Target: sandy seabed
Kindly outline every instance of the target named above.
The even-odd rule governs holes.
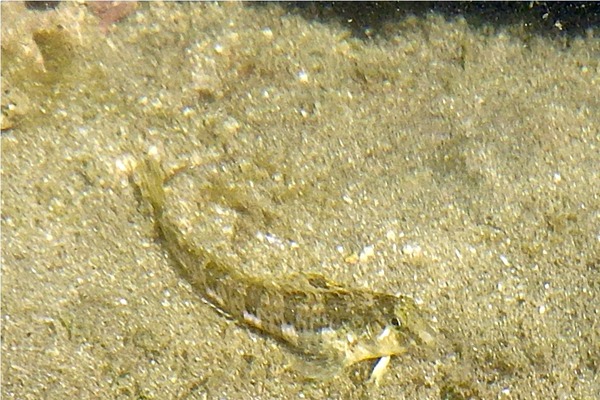
[[[600,399],[600,43],[597,36],[561,40],[528,34],[514,27],[472,27],[462,19],[432,15],[390,21],[370,40],[356,38],[339,22],[311,21],[276,4],[250,6],[239,4],[144,3],[118,23],[108,26],[83,4],[65,3],[50,11],[28,11],[21,3],[3,3],[2,80],[2,394],[3,399],[170,399],[380,398],[393,399]],[[435,348],[394,357],[379,386],[368,385],[363,378],[371,365],[351,369],[329,381],[305,382],[295,366],[303,362],[283,345],[224,318],[203,302],[177,274],[156,236],[151,215],[129,181],[129,173],[153,146],[169,167],[200,164],[169,182],[169,204],[197,245],[263,279],[283,279],[290,274],[321,273],[342,284],[413,296],[430,316],[439,333]]]

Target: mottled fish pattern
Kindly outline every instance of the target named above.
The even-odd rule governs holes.
[[[380,359],[372,373],[372,379],[379,380],[391,356],[403,354],[410,345],[432,344],[434,334],[414,302],[410,297],[374,292],[366,289],[348,288],[329,281],[322,276],[314,274],[283,282],[248,275],[239,268],[222,263],[204,249],[191,244],[167,216],[165,210],[165,174],[157,159],[149,157],[136,169],[135,180],[143,198],[151,205],[157,229],[168,252],[176,263],[181,274],[205,300],[230,317],[285,343],[310,357],[326,360],[329,364],[343,368],[363,360]]]

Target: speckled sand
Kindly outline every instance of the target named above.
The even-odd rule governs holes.
[[[3,30],[3,110],[12,129],[2,132],[2,399],[291,399],[306,398],[375,399],[600,399],[600,43],[597,37],[559,39],[527,34],[512,26],[476,28],[461,20],[432,15],[388,22],[381,35],[367,41],[356,38],[339,22],[314,22],[274,5],[252,7],[239,4],[144,4],[104,35],[96,18],[82,4],[64,4],[42,17],[3,1],[3,26],[15,25],[11,35]],[[303,361],[284,346],[228,320],[204,303],[177,274],[156,238],[151,215],[128,181],[128,171],[154,145],[168,166],[203,164],[170,182],[172,210],[195,241],[227,261],[267,279],[283,279],[293,273],[319,272],[342,284],[413,296],[432,317],[440,334],[435,349],[394,357],[378,388],[364,383],[370,364],[346,371],[333,381],[306,383],[297,370]]]

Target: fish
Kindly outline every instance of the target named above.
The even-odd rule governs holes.
[[[203,248],[191,243],[167,214],[165,188],[168,176],[156,155],[150,155],[136,167],[134,183],[139,189],[142,199],[149,203],[158,234],[164,247],[180,273],[201,297],[221,313],[246,326],[287,345],[310,360],[316,360],[327,368],[314,368],[310,379],[330,375],[325,371],[337,371],[367,360],[377,360],[368,380],[378,383],[386,370],[391,357],[405,354],[411,346],[430,346],[435,340],[435,332],[413,299],[408,296],[383,293],[363,288],[346,287],[315,273],[300,275],[284,281],[250,275],[238,266],[228,265]]]

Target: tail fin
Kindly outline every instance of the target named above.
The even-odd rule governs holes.
[[[137,183],[143,198],[151,204],[156,218],[159,220],[163,213],[165,200],[165,195],[163,186],[165,178],[165,174],[159,162],[155,157],[149,156],[139,168],[138,175],[138,181]]]
[[[174,253],[179,251],[181,235],[176,225],[167,218],[164,217],[166,196],[164,186],[167,175],[162,167],[157,155],[151,151],[148,157],[137,167],[137,171],[134,175],[134,183],[138,188],[143,199],[151,205],[153,212],[156,226],[160,234],[165,241],[168,250]]]

